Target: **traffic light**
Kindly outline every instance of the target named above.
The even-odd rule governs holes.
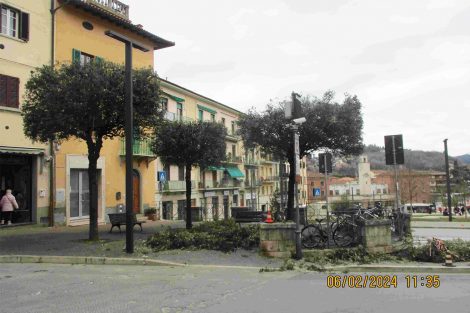
[[[321,173],[325,173],[325,157],[326,159],[326,169],[327,173],[332,173],[332,157],[331,153],[320,153],[319,156],[319,172]]]
[[[402,135],[388,135],[390,136],[385,136],[385,149],[386,165],[394,165],[394,147],[395,149],[395,156],[396,164],[404,164],[404,156],[403,139]]]

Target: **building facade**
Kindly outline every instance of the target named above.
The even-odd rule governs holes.
[[[237,134],[237,120],[244,113],[167,80],[161,79],[162,97],[162,106],[167,109],[165,115],[168,120],[175,121],[211,121],[223,124],[227,128],[226,145],[226,159],[220,167],[211,167],[203,171],[197,168],[192,170],[192,207],[197,210],[196,219],[210,220],[231,217],[231,207],[247,207],[253,210],[261,210],[266,211],[276,190],[280,188],[279,162],[270,155],[262,153],[259,149],[249,150],[244,149],[241,139]],[[183,219],[185,204],[185,174],[184,169],[173,165],[166,165],[159,161],[155,162],[157,172],[165,171],[167,180],[163,182],[157,182],[156,204],[161,218],[169,220],[176,219]],[[305,187],[301,187],[303,192],[299,202],[305,204]],[[305,166],[300,166],[303,170],[302,182],[306,181],[306,171]]]
[[[52,47],[51,32],[50,1],[0,0],[0,7],[0,123],[0,196],[2,196],[7,188],[12,189],[20,208],[13,213],[13,223],[27,223],[39,221],[47,222],[49,212],[50,194],[51,190],[49,176],[51,166],[50,145],[35,143],[25,137],[23,130],[23,120],[21,114],[23,96],[25,92],[25,85],[34,69],[51,63],[51,53]]]
[[[123,35],[144,45],[149,51],[133,50],[133,68],[154,67],[154,51],[174,45],[174,44],[146,31],[139,25],[132,24],[129,18],[129,7],[116,0],[105,1],[93,0],[80,0],[64,1],[55,1],[55,62],[59,63],[76,61],[82,63],[90,62],[97,58],[123,64],[125,57],[125,49],[124,44],[106,35],[105,31],[110,30]],[[56,191],[55,222],[70,225],[88,224],[89,219],[88,161],[86,143],[77,139],[71,139],[60,144],[60,148],[56,150]],[[98,221],[103,224],[107,217],[106,213],[124,210],[125,198],[125,155],[124,142],[121,137],[111,140],[105,140],[98,162],[99,178]],[[150,151],[149,142],[145,140],[136,140],[134,144],[133,182],[134,192],[134,212],[141,213],[147,208],[155,207],[155,158]]]

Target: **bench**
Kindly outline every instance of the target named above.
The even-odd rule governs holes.
[[[234,210],[232,207],[232,218],[234,218],[235,222],[238,223],[262,222],[263,222],[266,217],[266,212],[258,211],[253,211],[246,209],[238,209]]]
[[[111,233],[114,227],[118,227],[120,232],[121,232],[121,225],[126,225],[126,213],[110,213],[108,214],[111,224],[111,228],[109,232],[110,233]],[[135,225],[139,225],[141,232],[143,231],[142,224],[143,223],[145,223],[145,221],[141,221],[137,220],[136,215],[135,213],[132,214],[132,218],[133,228]]]

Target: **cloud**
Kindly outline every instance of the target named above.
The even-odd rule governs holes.
[[[285,54],[291,56],[295,56],[308,55],[310,54],[309,50],[306,46],[302,44],[297,41],[291,41],[279,46],[279,49]]]

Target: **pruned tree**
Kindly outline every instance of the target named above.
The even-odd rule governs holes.
[[[83,140],[87,146],[89,163],[88,168],[90,195],[90,217],[89,240],[98,240],[98,200],[97,163],[104,140],[124,135],[124,120],[125,90],[124,86],[125,74],[124,66],[107,62],[97,61],[82,65],[78,62],[62,64],[55,67],[44,66],[35,70],[26,85],[26,90],[22,112],[24,120],[24,134],[33,140],[44,142],[51,140],[64,141],[73,138]],[[142,135],[156,124],[161,115],[161,111],[159,107],[159,89],[158,78],[151,68],[133,70],[133,91],[135,131]]]
[[[163,164],[181,166],[185,168],[186,202],[186,229],[192,228],[191,200],[191,172],[192,168],[197,166],[204,169],[210,166],[219,166],[226,156],[226,146],[225,142],[226,128],[221,124],[210,122],[166,122],[158,125],[152,145],[152,149],[155,154],[160,157]]]
[[[301,101],[302,112],[308,121],[299,127],[300,138],[299,143],[300,158],[311,152],[322,149],[327,150],[337,155],[356,155],[361,153],[363,148],[362,135],[363,122],[361,111],[361,103],[357,97],[347,95],[341,104],[334,101],[334,93],[330,91],[325,93],[322,99],[305,97]],[[242,116],[239,122],[239,132],[246,148],[261,147],[265,152],[280,156],[281,160],[287,161],[290,166],[290,172],[288,186],[288,204],[287,219],[293,219],[294,193],[294,187],[295,183],[294,170],[293,132],[289,121],[284,118],[284,103],[268,106],[265,112],[259,113],[253,110]]]

